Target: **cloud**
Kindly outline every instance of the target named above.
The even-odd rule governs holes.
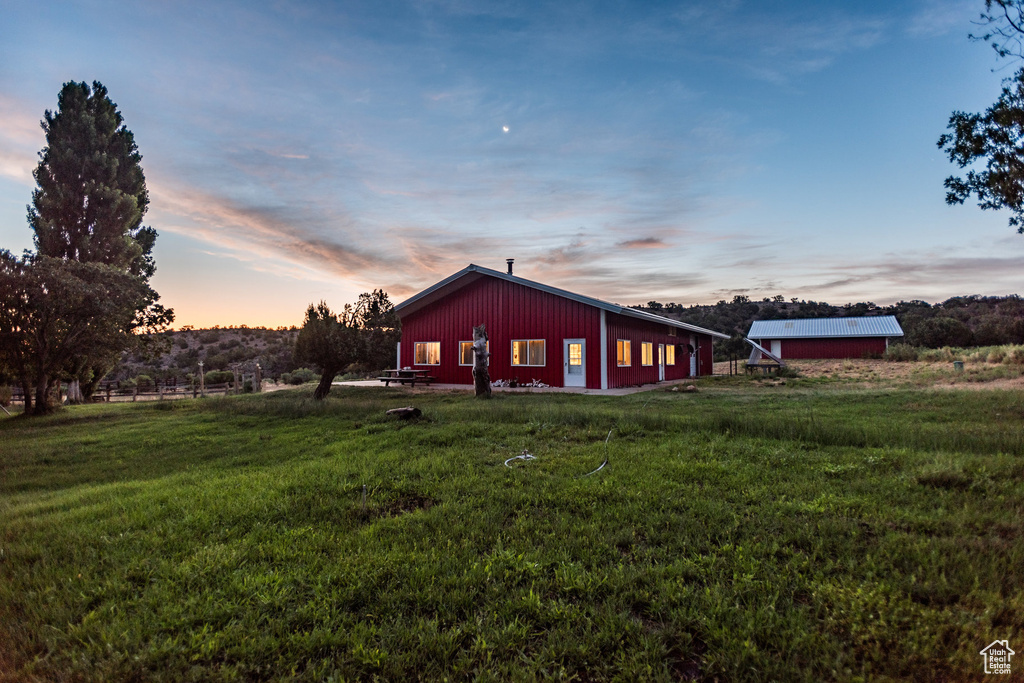
[[[663,240],[653,237],[646,237],[620,242],[615,245],[620,248],[633,249],[663,248],[667,246]]]
[[[1001,294],[1020,293],[1023,285],[1020,267],[1024,249],[1017,245],[1017,255],[999,257],[949,256],[927,253],[891,255],[871,264],[834,264],[807,275],[806,279],[816,283],[787,288],[792,292],[811,295],[815,298],[823,298],[832,293],[859,300],[870,299],[880,302],[893,300],[893,292],[897,298],[943,300],[955,295],[970,294]],[[979,282],[986,282],[985,292],[972,291]]]
[[[267,259],[284,260],[300,270],[291,273],[308,276],[314,271],[326,276],[366,282],[367,276],[382,269],[388,261],[385,255],[345,236],[350,219],[343,216],[330,217],[309,212],[296,211],[294,207],[274,207],[247,205],[179,183],[169,184],[158,179],[149,181],[153,213],[149,218],[157,217],[158,229],[165,229],[197,239],[231,253],[241,260]],[[319,234],[325,225],[336,229],[331,236]]]
[[[778,84],[786,84],[794,77],[827,69],[840,55],[871,48],[883,39],[889,27],[890,20],[883,16],[865,16],[839,10],[810,11],[804,5],[789,13],[774,10],[770,13],[761,9],[759,5],[731,2],[696,8],[687,8],[675,12],[673,22],[665,24],[683,33],[702,46],[704,58],[740,68],[755,78]]]
[[[977,19],[979,11],[979,3],[961,0],[923,0],[907,20],[906,31],[911,37],[926,38],[941,36],[946,34],[953,30],[960,30],[966,35],[975,24],[971,23]]]
[[[30,104],[0,93],[0,120],[3,124],[0,128],[0,175],[28,186],[34,186],[35,182],[32,173],[38,162],[37,152],[45,145],[45,136],[40,128],[39,119],[27,113],[31,108]]]

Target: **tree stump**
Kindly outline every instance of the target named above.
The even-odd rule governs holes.
[[[473,373],[476,397],[490,398],[491,394],[491,384],[488,369],[488,361],[489,353],[487,349],[488,338],[483,324],[473,327],[473,344],[474,364]]]

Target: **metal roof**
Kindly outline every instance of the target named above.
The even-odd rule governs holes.
[[[729,339],[728,335],[672,319],[578,294],[532,281],[502,272],[471,264],[469,266],[398,304],[393,308],[399,315],[412,313],[447,293],[441,290],[458,289],[475,281],[482,276],[489,276],[515,283],[598,308],[606,311],[694,332],[706,334],[723,339]],[[465,282],[457,282],[465,278]]]
[[[848,317],[754,321],[747,336],[752,339],[819,338],[862,337],[890,337],[903,336],[904,332],[894,316],[869,316],[867,317]]]

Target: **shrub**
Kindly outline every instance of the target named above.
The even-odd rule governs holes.
[[[208,385],[217,384],[221,384],[234,381],[234,373],[230,371],[225,371],[213,370],[205,373],[205,383]]]
[[[313,371],[307,368],[300,368],[290,373],[285,373],[281,379],[289,384],[300,385],[305,383],[319,380],[319,375]]]
[[[1008,354],[1007,357],[1009,363],[1019,365],[1024,365],[1024,347],[1017,346],[1011,349]]]
[[[215,343],[219,341],[220,337],[220,332],[211,330],[201,333],[199,336],[199,341],[204,344]]]
[[[1008,357],[1005,348],[1001,347],[995,347],[988,352],[986,359],[987,363],[997,364],[1001,363]]]
[[[135,379],[136,383],[140,390],[152,389],[156,386],[153,380],[149,375],[143,374],[139,374]]]
[[[924,349],[919,352],[919,360],[930,362],[951,362],[958,359],[952,348],[947,346],[937,349]]]
[[[892,362],[904,362],[917,361],[919,356],[918,349],[912,345],[901,343],[897,343],[889,346],[886,350],[884,356],[885,360]]]

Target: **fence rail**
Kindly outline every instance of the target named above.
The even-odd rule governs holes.
[[[168,400],[216,395],[229,395],[243,393],[243,389],[232,382],[216,384],[207,384],[202,390],[198,385],[180,384],[170,383],[159,383],[151,387],[122,387],[117,383],[102,383],[88,401],[93,403],[116,402],[128,402],[158,400]],[[24,405],[24,394],[21,387],[12,387],[11,404]],[[62,386],[62,401],[65,394]]]

